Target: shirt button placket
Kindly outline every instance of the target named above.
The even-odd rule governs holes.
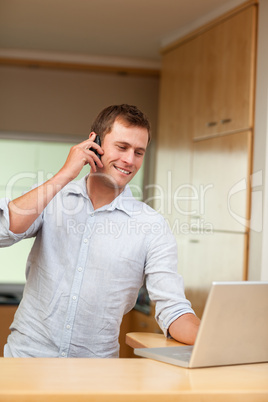
[[[82,241],[81,245],[78,259],[77,264],[78,268],[76,269],[72,286],[70,298],[71,302],[69,304],[67,315],[65,323],[65,328],[63,336],[63,340],[61,344],[60,353],[61,357],[67,357],[71,340],[72,332],[73,325],[76,314],[77,299],[80,293],[81,284],[83,279],[84,269],[86,263],[88,252],[88,247],[91,230],[85,232]],[[89,228],[94,224],[95,217],[93,212],[90,216],[88,220]]]

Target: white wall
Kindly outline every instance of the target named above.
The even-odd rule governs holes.
[[[147,114],[151,121],[154,129],[156,128],[159,79],[155,77],[149,77],[88,72],[79,72],[63,70],[55,70],[36,68],[0,66],[0,131],[29,132],[51,134],[61,134],[81,137],[89,134],[90,126],[92,121],[102,108],[115,103],[131,103],[137,105]]]

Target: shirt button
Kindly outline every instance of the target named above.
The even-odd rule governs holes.
[[[64,353],[63,351],[61,354],[62,357],[65,357],[66,355],[65,351]]]
[[[84,239],[83,241],[85,244],[88,243],[88,239]]]
[[[93,217],[94,217],[94,213],[91,213],[90,216]]]
[[[66,324],[66,328],[69,329],[72,327],[68,324],[67,326]]]
[[[71,298],[75,301],[77,298],[78,297],[74,296]]]
[[[80,272],[82,272],[83,268],[81,267],[79,267],[78,270]]]

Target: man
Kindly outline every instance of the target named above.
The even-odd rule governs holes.
[[[117,357],[119,352],[118,337],[122,316],[133,308],[140,288],[145,278],[149,295],[156,304],[156,318],[165,335],[170,335],[179,341],[194,344],[199,322],[184,295],[182,279],[177,273],[177,254],[175,241],[162,217],[146,205],[133,198],[128,184],[141,167],[150,136],[150,125],[143,113],[133,106],[125,105],[115,105],[104,109],[95,120],[89,138],[71,149],[64,166],[48,181],[13,201],[0,200],[0,246],[8,246],[24,238],[35,236],[35,241],[27,262],[26,275],[27,279],[22,300],[14,318],[4,353],[5,357]],[[73,181],[86,163],[92,168],[88,176],[79,181]],[[94,142],[96,135],[100,136],[101,146]]]

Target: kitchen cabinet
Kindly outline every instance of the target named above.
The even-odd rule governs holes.
[[[194,138],[200,138],[220,133],[253,128],[253,114],[255,67],[256,25],[256,6],[251,6],[218,24],[196,38],[196,54],[194,103]]]
[[[191,166],[192,131],[193,129],[193,78],[194,72],[192,67],[195,65],[194,56],[195,43],[192,40],[166,54],[163,59],[162,74],[160,92],[159,122],[156,155],[155,176],[154,208],[171,221],[176,217],[181,223],[187,221],[188,201]],[[174,193],[176,196],[176,202],[174,202]]]
[[[241,233],[223,232],[203,233],[201,232],[196,234],[190,234],[184,241],[184,247],[186,251],[184,255],[184,260],[182,265],[180,271],[183,276],[185,284],[185,291],[187,298],[191,301],[196,314],[201,318],[210,286],[213,281],[237,281],[246,279],[245,264],[245,250],[247,246],[248,235]]]
[[[249,193],[250,189],[249,176],[251,168],[251,160],[250,156],[251,150],[252,135],[251,131],[247,131],[201,140],[193,143],[192,178],[191,180],[196,196],[191,198],[190,216],[191,222],[208,226],[213,230],[244,232],[248,230],[249,210]]]
[[[134,332],[159,333],[158,334],[162,333],[162,332],[155,319],[154,314],[154,307],[152,304],[151,314],[145,314],[141,312],[134,309],[132,310],[123,317],[122,323],[120,329],[119,341],[120,347],[120,352],[119,356],[122,358],[137,357],[135,356],[132,348],[126,344],[125,339],[127,333]]]
[[[247,279],[249,214],[251,193],[250,180],[252,157],[252,142],[254,131],[254,107],[257,7],[257,1],[252,0],[238,7],[163,50],[159,111],[159,120],[156,155],[154,206],[168,221],[177,241],[179,258],[178,271],[184,276],[187,295],[201,317],[211,282],[215,280],[223,280],[227,281]]]
[[[11,324],[13,321],[14,316],[17,309],[17,305],[14,305],[0,304],[0,324],[1,322],[0,331],[0,357],[4,356],[3,355],[3,351],[5,343],[6,345],[7,338],[10,332],[9,328]]]
[[[22,297],[24,286],[23,284],[5,283],[0,283],[0,357],[3,356],[3,350],[5,343],[6,345],[7,338],[10,332],[9,328],[13,320],[14,316]]]

